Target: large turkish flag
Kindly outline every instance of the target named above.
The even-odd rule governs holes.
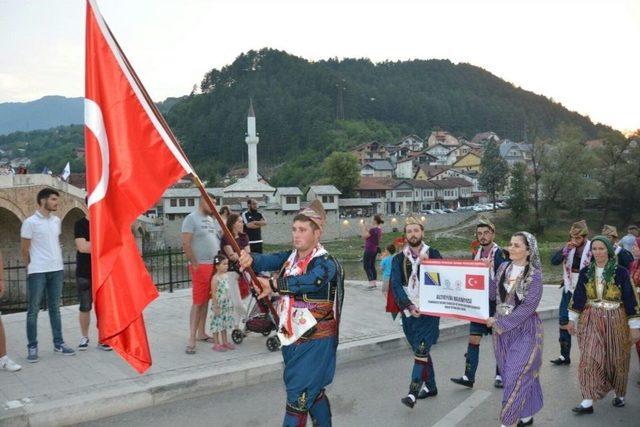
[[[151,357],[142,314],[144,309],[157,295],[157,291],[138,251],[131,229],[134,220],[160,199],[165,189],[181,177],[192,172],[191,166],[144,89],[99,12],[94,0],[88,0],[86,12],[86,62],[85,139],[87,183],[90,225],[93,293],[100,341],[109,344],[133,367],[141,374],[151,366]]]

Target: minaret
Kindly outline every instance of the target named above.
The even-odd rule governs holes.
[[[248,146],[248,173],[246,177],[247,181],[258,182],[257,159],[257,145],[259,141],[256,131],[256,121],[255,114],[252,103],[251,99],[247,119],[247,134],[245,141]]]

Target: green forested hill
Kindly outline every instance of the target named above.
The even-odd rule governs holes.
[[[269,170],[273,185],[306,185],[319,177],[319,163],[331,150],[344,149],[372,139],[392,143],[404,134],[414,133],[424,138],[433,129],[447,130],[457,136],[473,137],[476,133],[492,130],[503,138],[522,140],[525,127],[538,135],[550,134],[560,122],[575,125],[590,139],[611,131],[545,97],[520,89],[482,69],[468,64],[454,64],[446,60],[418,60],[375,64],[366,59],[328,60],[313,62],[271,48],[241,54],[233,63],[219,70],[213,69],[204,76],[199,92],[183,97],[169,99],[159,105],[201,176],[215,180],[229,169],[246,161],[245,130],[249,99],[253,98],[260,141],[258,148],[260,168]],[[44,166],[57,170],[68,160],[73,145],[82,142],[81,127],[61,127],[46,131],[26,132],[0,136],[0,148],[36,140],[26,147],[25,155],[34,155],[38,169]]]
[[[482,69],[468,64],[454,64],[446,60],[420,60],[374,64],[366,59],[329,60],[313,62],[277,50],[263,49],[242,54],[231,64],[219,70],[215,69],[206,74],[201,83],[201,94],[193,94],[176,103],[168,114],[168,121],[200,169],[219,173],[229,166],[243,161],[246,150],[244,142],[245,121],[249,98],[253,98],[260,136],[259,153],[261,167],[287,162],[287,167],[277,169],[273,178],[276,185],[305,185],[312,174],[307,168],[313,166],[314,158],[324,158],[330,150],[364,141],[370,136],[394,138],[404,133],[415,133],[422,137],[437,128],[470,138],[477,133],[492,130],[505,139],[522,140],[525,127],[539,135],[549,134],[560,122],[578,126],[588,138],[611,129],[591,123],[590,119],[569,110],[545,97],[520,89]],[[342,93],[342,121],[336,121],[340,88]]]

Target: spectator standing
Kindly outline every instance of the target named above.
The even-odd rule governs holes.
[[[391,265],[393,256],[396,252],[396,248],[394,244],[389,244],[381,255],[382,258],[380,262],[381,272],[382,270],[383,281],[382,290],[386,297],[389,290],[391,271]]]
[[[219,211],[220,216],[224,224],[225,222],[225,225],[228,218],[228,217],[231,213],[231,212],[228,206],[222,206]]]
[[[192,279],[192,305],[190,313],[190,326],[188,343],[185,352],[189,354],[196,354],[196,340],[211,342],[211,338],[204,331],[210,292],[210,285],[214,270],[213,260],[220,250],[219,227],[212,217],[210,207],[202,198],[198,209],[186,216],[182,225],[182,238],[185,255],[189,263],[189,269]]]
[[[248,209],[242,213],[242,219],[244,223],[244,230],[248,237],[252,253],[262,253],[263,250],[262,246],[263,242],[261,234],[261,228],[265,226],[267,223],[262,214],[258,210],[257,200],[251,199],[248,202]]]
[[[38,362],[37,320],[44,293],[47,294],[48,311],[53,337],[54,352],[69,356],[75,355],[75,351],[66,345],[63,338],[59,306],[63,284],[63,261],[59,237],[61,233],[61,220],[53,214],[58,208],[59,193],[55,190],[50,188],[45,188],[37,194],[38,210],[24,221],[21,228],[21,249],[23,260],[27,268],[27,281],[28,305],[26,326],[28,343],[28,362],[33,363]]]
[[[225,254],[229,260],[230,267],[227,276],[229,291],[229,296],[233,309],[236,325],[242,327],[242,322],[247,313],[242,299],[249,297],[249,288],[247,283],[241,278],[238,264],[239,256],[233,249],[232,244],[225,235],[222,239],[222,247]],[[244,224],[242,218],[237,214],[230,214],[227,220],[227,227],[241,250],[250,253],[251,249],[248,236],[243,231]]]
[[[361,237],[365,240],[363,260],[363,264],[366,275],[369,282],[368,290],[373,290],[377,288],[377,275],[375,263],[377,255],[380,251],[379,244],[381,239],[382,233],[381,225],[384,223],[380,215],[376,215],[375,214],[369,227],[365,226],[365,224],[361,222]]]
[[[91,255],[90,232],[89,217],[83,217],[74,224],[74,237],[77,251],[76,254],[76,280],[79,302],[79,321],[81,332],[80,342],[77,349],[84,351],[88,348],[89,342],[88,334],[91,316],[91,311],[93,303],[92,294]],[[105,351],[112,351],[111,347],[105,343],[98,342],[98,348]]]

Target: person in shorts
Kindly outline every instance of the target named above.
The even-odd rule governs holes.
[[[189,269],[192,279],[192,290],[193,300],[190,315],[190,330],[188,343],[185,352],[189,354],[196,354],[196,340],[212,342],[212,338],[205,334],[205,323],[210,295],[210,287],[211,279],[214,273],[214,258],[220,250],[220,227],[213,218],[210,208],[204,199],[201,199],[198,209],[186,216],[182,225],[182,238],[185,256],[189,262]]]
[[[87,350],[89,343],[89,339],[88,335],[91,318],[91,311],[93,303],[92,292],[91,259],[90,226],[88,216],[82,218],[75,223],[74,228],[74,237],[77,251],[76,254],[76,280],[79,303],[79,321],[81,332],[81,338],[78,346],[78,350],[83,351]],[[99,342],[98,348],[105,351],[112,351],[109,345]]]

